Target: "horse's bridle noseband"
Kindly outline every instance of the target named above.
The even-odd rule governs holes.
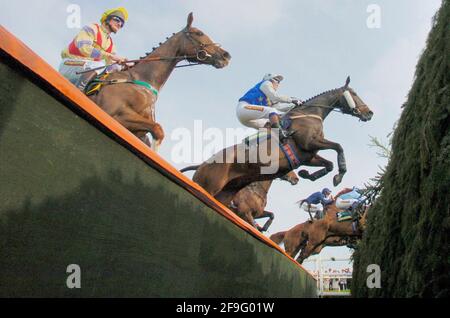
[[[203,62],[208,58],[212,57],[213,56],[209,54],[205,48],[209,46],[221,47],[222,46],[218,43],[212,43],[206,44],[201,42],[193,37],[192,37],[191,33],[196,33],[185,28],[182,32],[186,37],[193,45],[196,49],[196,55],[194,56],[185,56],[185,59],[195,57],[199,62]]]

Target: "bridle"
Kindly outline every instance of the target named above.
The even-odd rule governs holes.
[[[194,46],[196,50],[194,55],[183,55],[164,57],[150,57],[134,60],[127,61],[127,63],[131,63],[135,62],[138,63],[143,62],[166,61],[180,60],[179,61],[187,60],[190,64],[181,65],[174,68],[178,68],[199,65],[203,64],[203,63],[207,58],[212,57],[205,49],[209,46],[221,47],[220,43],[210,43],[206,44],[194,38],[191,34],[195,32],[189,30],[186,28],[181,31],[187,40]],[[197,63],[189,62],[188,59],[195,59],[198,61]],[[183,46],[185,47],[186,41],[183,41]]]
[[[193,37],[192,36],[191,34],[196,32],[190,31],[186,28],[182,31],[186,37],[192,44],[196,49],[196,54],[193,56],[185,56],[184,60],[185,59],[190,58],[195,58],[199,61],[202,62],[206,60],[207,58],[212,57],[207,51],[206,49],[208,46],[221,47],[221,44],[217,43],[211,43],[205,44]]]

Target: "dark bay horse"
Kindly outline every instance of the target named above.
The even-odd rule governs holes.
[[[363,121],[371,120],[373,113],[369,108],[349,86],[350,78],[348,77],[345,86],[325,92],[306,101],[303,105],[295,107],[284,116],[291,121],[290,130],[294,133],[287,142],[297,151],[301,165],[320,167],[324,167],[311,174],[305,170],[299,171],[299,177],[315,180],[325,175],[333,170],[333,163],[321,157],[317,154],[319,150],[332,149],[336,151],[339,171],[334,177],[334,186],[338,185],[346,171],[346,165],[342,145],[324,138],[323,127],[323,122],[332,110],[339,110],[345,114],[349,114],[358,118]],[[232,199],[239,190],[251,183],[257,181],[270,180],[284,175],[292,170],[287,157],[276,147],[272,147],[274,138],[260,144],[258,149],[254,148],[249,150],[244,143],[238,144],[222,150],[196,168],[198,168],[192,179],[228,207]],[[262,168],[274,164],[278,167],[274,173],[262,173]],[[254,153],[262,151],[270,156],[269,162],[264,162]],[[243,152],[245,156],[245,162],[240,156]],[[247,158],[259,158],[255,161],[251,161]]]
[[[267,231],[274,219],[274,213],[265,210],[267,203],[267,194],[272,184],[273,180],[266,180],[252,183],[240,190],[233,198],[231,209],[238,215],[245,220],[251,225],[255,227],[262,232]],[[292,171],[280,178],[289,182],[293,185],[297,184],[299,180],[294,171]],[[262,227],[261,227],[255,223],[255,219],[265,218],[269,218]]]
[[[366,226],[367,208],[363,212],[358,223],[358,228],[354,231],[351,220],[348,221],[338,222],[336,213],[341,210],[333,204],[327,207],[324,218],[320,220],[309,221],[296,225],[289,230],[276,233],[270,237],[275,243],[280,244],[284,242],[285,252],[294,258],[300,252],[297,260],[300,264],[307,258],[313,254],[317,254],[326,246],[341,246],[346,245],[352,240],[361,238]]]
[[[183,60],[200,64],[207,64],[219,69],[227,66],[231,58],[230,54],[221,48],[219,44],[215,43],[204,33],[200,30],[191,26],[193,21],[193,14],[189,13],[187,20],[187,25],[182,31],[175,33],[151,53],[137,62],[135,66],[123,71],[112,73],[108,76],[107,81],[115,81],[121,83],[112,85],[104,85],[98,93],[89,97],[110,115],[156,151],[164,137],[162,126],[155,121],[155,104],[157,100],[157,95],[178,63]],[[129,83],[133,81],[140,81],[151,85],[154,90],[150,90],[143,86]],[[152,135],[153,143],[146,136],[147,132]]]

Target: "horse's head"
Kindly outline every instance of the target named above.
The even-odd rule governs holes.
[[[192,12],[188,15],[186,27],[181,31],[185,38],[183,52],[180,53],[186,56],[188,61],[198,63],[211,65],[217,68],[222,68],[228,65],[231,58],[231,55],[226,51],[220,47],[220,44],[213,42],[210,37],[200,30],[192,26],[193,18]]]
[[[346,83],[341,89],[342,93],[339,99],[339,106],[343,113],[350,114],[358,118],[363,121],[368,121],[373,117],[373,113],[370,109],[362,100],[356,93],[353,89],[348,86],[350,82],[350,77],[347,77]]]
[[[290,172],[286,174],[279,178],[282,180],[288,181],[292,185],[296,185],[298,183],[299,179],[295,171],[290,171]]]

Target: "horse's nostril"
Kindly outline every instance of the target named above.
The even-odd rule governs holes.
[[[223,55],[225,57],[223,58],[230,59],[231,59],[231,56],[226,50]]]

